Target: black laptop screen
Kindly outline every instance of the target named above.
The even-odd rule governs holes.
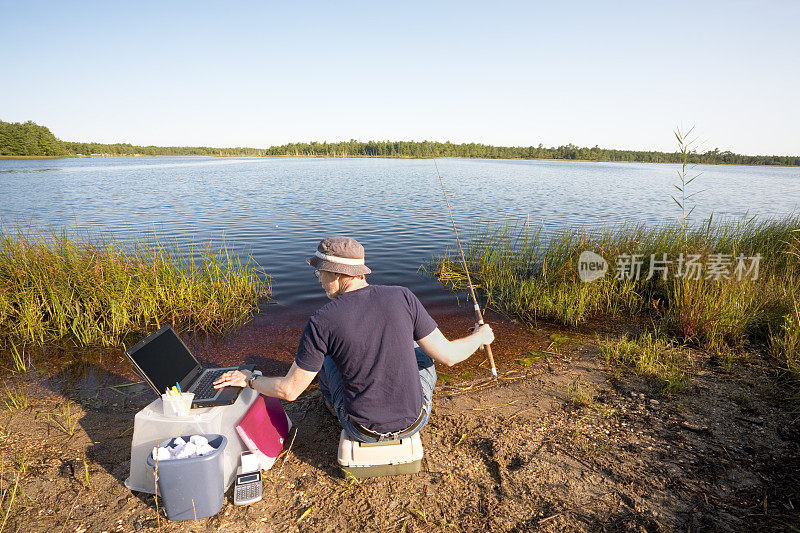
[[[185,377],[198,365],[196,361],[188,351],[172,328],[166,328],[145,344],[134,352],[128,354],[152,382],[160,393],[164,393],[165,388],[174,386],[176,381],[180,382]]]

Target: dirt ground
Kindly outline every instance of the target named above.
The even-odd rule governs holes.
[[[699,353],[689,389],[674,396],[661,395],[657,386],[633,375],[616,375],[601,362],[594,331],[565,331],[541,324],[533,331],[499,319],[495,349],[501,379],[488,382],[485,360],[478,354],[469,365],[438,369],[443,376],[436,390],[432,420],[421,434],[425,453],[420,474],[357,480],[345,477],[336,462],[339,426],[323,407],[318,390],[311,389],[285,407],[295,426],[285,452],[265,475],[264,500],[248,507],[235,507],[229,490],[222,511],[212,518],[171,523],[157,513],[154,496],[126,490],[122,482],[128,475],[131,432],[135,412],[155,397],[141,385],[112,387],[97,376],[70,389],[58,386],[72,370],[67,364],[60,375],[9,380],[10,388],[28,390],[29,406],[0,411],[0,448],[4,512],[13,503],[0,531],[351,531],[783,531],[800,529],[800,405],[790,392],[796,385],[785,383],[754,356],[749,364],[729,368]],[[123,386],[133,375],[105,370],[103,377]],[[539,357],[519,362],[532,350],[540,350]]]

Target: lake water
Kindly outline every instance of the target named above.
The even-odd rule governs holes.
[[[0,160],[0,223],[12,231],[15,226],[91,228],[98,232],[110,230],[120,239],[155,231],[162,238],[176,238],[182,243],[198,243],[224,237],[239,253],[251,253],[270,275],[277,304],[301,313],[327,301],[304,258],[312,254],[319,239],[329,235],[352,235],[365,245],[371,283],[400,284],[410,287],[426,304],[437,304],[454,297],[418,268],[455,241],[433,160],[161,157],[40,160]],[[632,221],[654,223],[675,220],[681,212],[670,198],[677,180],[678,165],[544,161],[439,159],[438,163],[460,232],[484,223],[519,219],[553,232],[568,226],[594,227]],[[707,219],[708,215],[773,217],[800,211],[800,168],[697,165],[691,175],[702,172],[689,191],[705,190],[691,200],[698,204],[693,219]]]

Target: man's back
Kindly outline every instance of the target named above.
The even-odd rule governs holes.
[[[352,420],[373,431],[382,432],[394,431],[407,427],[418,418],[422,405],[422,393],[413,342],[424,337],[437,328],[436,324],[415,296],[405,287],[370,285],[353,291],[345,292],[316,312],[309,320],[303,333],[295,361],[300,368],[313,372],[320,371],[325,355],[330,355],[342,378],[345,407]]]
[[[321,392],[351,439],[367,442],[412,435],[422,429],[430,417],[433,391],[437,380],[434,361],[450,366],[466,359],[482,345],[490,344],[495,338],[489,325],[483,325],[468,336],[451,341],[445,337],[414,295],[403,287],[369,286],[364,277],[372,271],[365,264],[363,246],[354,239],[340,236],[323,239],[306,262],[313,267],[320,286],[333,301],[313,315],[305,328],[294,363],[284,377],[268,377],[240,370],[226,372],[213,383],[217,389],[228,386],[251,387],[265,395],[293,401],[306,389],[318,373]],[[413,350],[413,341],[418,341],[420,348]]]

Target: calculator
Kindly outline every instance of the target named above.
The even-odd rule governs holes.
[[[234,505],[246,505],[254,503],[262,499],[262,491],[263,487],[261,471],[259,470],[242,474],[240,466],[236,477],[234,491]]]

